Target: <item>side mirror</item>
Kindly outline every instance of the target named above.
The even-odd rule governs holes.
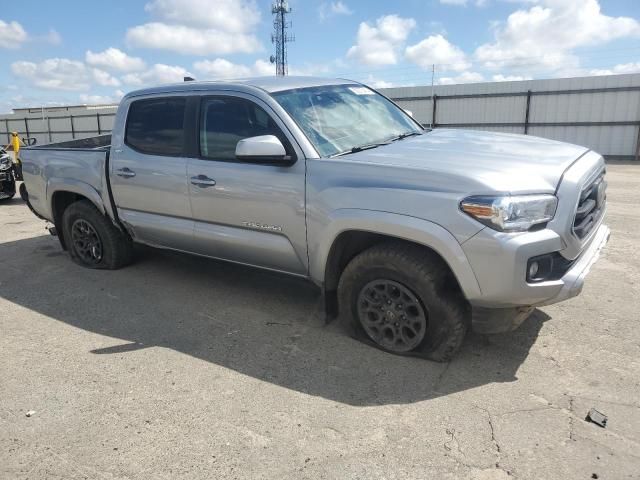
[[[292,162],[292,158],[286,154],[286,151],[281,141],[275,135],[265,135],[246,138],[238,142],[236,147],[235,154],[237,159],[250,162],[290,165]]]

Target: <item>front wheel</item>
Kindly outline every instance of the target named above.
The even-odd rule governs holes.
[[[338,289],[340,313],[343,321],[354,336],[391,353],[419,355],[437,361],[448,361],[459,350],[470,322],[470,310],[466,301],[456,287],[453,277],[446,264],[431,252],[418,246],[399,243],[385,243],[373,247],[356,256],[346,267],[341,277]]]
[[[132,259],[133,249],[132,242],[103,215],[90,202],[83,200],[72,204],[63,212],[62,225],[65,243],[72,259],[75,263],[88,268],[105,269],[118,269],[130,263]]]

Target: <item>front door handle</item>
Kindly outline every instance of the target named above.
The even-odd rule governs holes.
[[[214,186],[216,185],[216,181],[202,174],[197,176],[191,177],[191,184],[192,184],[201,188],[205,188],[209,187]]]
[[[116,174],[121,177],[125,178],[129,178],[137,176],[135,172],[126,167],[125,168],[118,169]]]

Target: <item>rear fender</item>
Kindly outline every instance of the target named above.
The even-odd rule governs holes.
[[[56,192],[68,192],[77,194],[86,198],[93,203],[96,208],[104,215],[106,213],[104,204],[100,193],[93,187],[87,183],[72,179],[61,179],[53,178],[48,180],[47,185],[47,203],[49,210],[49,217],[53,219],[53,197]]]

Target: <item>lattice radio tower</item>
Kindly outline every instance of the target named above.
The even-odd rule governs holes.
[[[287,33],[287,29],[291,28],[291,22],[286,20],[286,16],[292,11],[286,0],[276,0],[272,6],[272,13],[274,16],[273,24],[274,30],[271,37],[272,41],[276,48],[275,56],[270,57],[271,63],[276,63],[276,75],[281,76],[287,75],[288,71],[287,62],[287,49],[286,44],[295,41],[295,37]]]

